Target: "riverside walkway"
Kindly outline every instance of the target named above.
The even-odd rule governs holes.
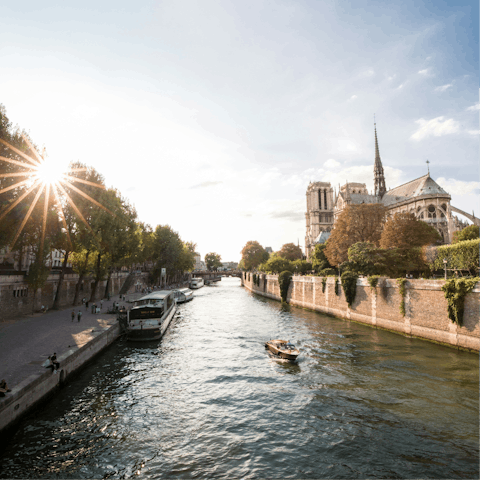
[[[111,326],[116,322],[116,315],[106,313],[108,308],[112,307],[114,302],[119,302],[120,306],[125,305],[118,295],[103,303],[102,313],[96,314],[91,313],[91,302],[88,309],[84,305],[74,306],[75,316],[73,323],[71,317],[72,307],[61,310],[53,310],[46,313],[38,313],[5,322],[0,322],[0,380],[4,378],[11,389],[33,374],[44,373],[46,368],[41,366],[47,358],[55,352],[58,358],[71,347],[81,347],[94,338],[95,331]],[[82,313],[81,321],[77,322],[77,314],[80,309]],[[133,295],[137,296],[141,294],[127,295],[127,300],[132,300]]]

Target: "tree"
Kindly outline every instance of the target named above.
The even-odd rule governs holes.
[[[26,277],[26,281],[31,288],[33,292],[32,307],[32,314],[35,307],[35,302],[36,296],[38,289],[44,285],[48,278],[50,272],[50,268],[45,265],[47,257],[48,257],[49,249],[45,248],[40,248],[40,245],[37,245],[34,261],[30,265],[28,273]]]
[[[452,244],[455,244],[461,241],[470,240],[474,240],[479,238],[480,227],[476,225],[470,225],[461,230],[454,233],[452,241]]]
[[[311,271],[312,269],[312,263],[309,262],[305,260],[298,259],[294,261],[293,262],[294,272],[296,273],[305,274]]]
[[[217,271],[218,268],[222,266],[221,257],[219,254],[212,252],[205,255],[205,262],[208,270],[211,271]]]
[[[287,270],[293,273],[295,269],[294,263],[281,257],[276,253],[269,256],[267,261],[263,263],[258,267],[260,271],[268,273],[280,273]]]
[[[314,250],[311,255],[310,259],[312,262],[312,267],[318,272],[327,268],[332,268],[325,254],[326,242],[322,244],[316,244]]]
[[[441,243],[441,236],[435,228],[416,218],[414,213],[397,213],[388,219],[383,230],[380,241],[381,248],[408,248],[421,247],[425,245],[437,243]]]
[[[287,260],[293,261],[295,260],[302,259],[303,257],[303,253],[300,247],[296,245],[293,243],[287,243],[289,244],[284,244],[278,253],[279,256]]]
[[[172,278],[176,277],[181,270],[180,260],[183,252],[184,246],[179,234],[173,230],[170,226],[166,225],[162,226],[157,226],[154,234],[153,251],[153,257],[155,264],[152,274],[152,279],[155,281],[160,278],[161,268],[165,268],[169,277]]]
[[[250,270],[256,267],[262,263],[267,261],[269,255],[263,247],[256,241],[248,241],[244,248],[241,251],[243,263],[246,270]]]
[[[380,241],[382,231],[385,221],[386,211],[386,207],[380,204],[363,204],[359,205],[348,205],[340,214],[334,226],[334,228],[328,240],[325,254],[330,264],[336,266],[344,262],[348,259],[348,249],[354,244],[358,242],[371,242],[378,246]]]

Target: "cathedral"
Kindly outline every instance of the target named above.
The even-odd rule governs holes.
[[[347,183],[335,191],[329,182],[311,182],[306,191],[307,202],[305,251],[308,259],[316,243],[324,243],[328,238],[338,216],[347,205],[380,203],[386,206],[388,215],[392,215],[398,212],[410,212],[420,219],[436,228],[445,243],[450,243],[454,232],[462,229],[468,224],[453,216],[452,212],[460,213],[476,224],[480,224],[478,219],[450,205],[451,196],[431,178],[430,173],[387,191],[383,167],[379,152],[377,133],[375,124],[374,191],[369,193],[364,183]]]

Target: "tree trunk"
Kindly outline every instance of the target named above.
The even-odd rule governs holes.
[[[53,310],[57,310],[59,309],[60,293],[64,278],[65,272],[67,267],[68,259],[70,252],[66,251],[64,258],[64,259],[61,272],[59,279],[55,297],[52,308]]]
[[[97,262],[95,279],[93,288],[91,294],[90,301],[94,302],[95,298],[98,285],[100,279],[99,278],[101,262],[102,254],[99,252],[97,256]]]
[[[104,294],[103,298],[107,298],[108,296],[110,285],[112,274],[112,267],[111,269],[110,267],[109,272],[106,285]]]
[[[76,285],[75,294],[73,302],[73,306],[77,305],[78,303],[78,299],[80,291],[80,287],[84,277],[85,277],[85,273],[87,268],[89,255],[90,255],[90,251],[87,251],[86,256],[85,263],[79,275],[79,277],[78,281]]]

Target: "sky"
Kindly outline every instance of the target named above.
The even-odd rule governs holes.
[[[139,220],[152,225],[170,225],[186,241],[194,241],[202,258],[209,252],[219,253],[224,261],[239,261],[245,242],[254,239],[276,251],[289,242],[305,244],[306,189],[310,181],[328,181],[335,185],[360,181],[373,190],[374,136],[373,119],[376,115],[379,146],[388,189],[426,174],[428,158],[432,178],[451,194],[453,206],[480,214],[479,141],[479,0],[432,1],[410,0],[378,1],[310,0],[94,1],[16,1],[0,6],[0,99],[10,119],[28,132],[35,143],[45,147],[49,160],[64,168],[72,160],[91,165],[136,208]]]

